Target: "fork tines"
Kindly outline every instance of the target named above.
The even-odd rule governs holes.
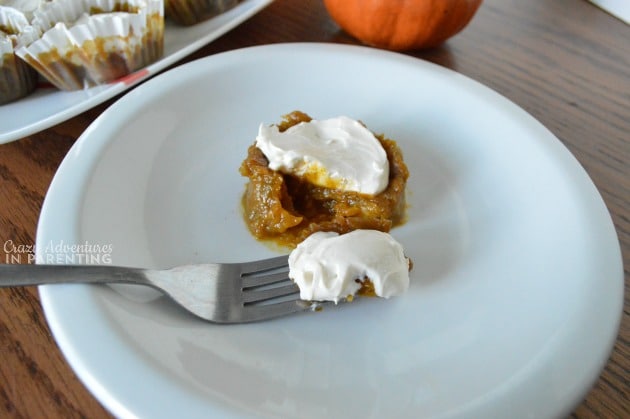
[[[282,301],[294,301],[299,299],[299,288],[288,276],[288,260],[287,256],[278,257],[249,263],[243,266],[241,274],[243,303],[247,305],[256,304],[273,304]]]

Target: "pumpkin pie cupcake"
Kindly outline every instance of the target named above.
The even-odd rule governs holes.
[[[59,89],[66,90],[77,90],[114,81],[152,63],[160,58],[163,53],[164,21],[164,8],[162,0],[55,0],[42,4],[34,13],[32,26],[41,33],[41,37],[28,46],[18,48],[16,53]]]
[[[240,173],[248,179],[242,201],[244,219],[251,233],[258,239],[272,242],[284,247],[294,247],[315,232],[324,231],[342,234],[361,229],[368,229],[388,232],[391,228],[404,222],[406,205],[405,190],[409,173],[400,149],[394,140],[372,133],[362,122],[345,117],[340,117],[317,121],[299,110],[284,116],[282,123],[270,125],[261,124],[255,143],[248,148],[247,155],[240,168]]]
[[[189,26],[207,20],[232,8],[238,4],[239,0],[165,0],[165,13],[167,18],[180,25]]]
[[[37,80],[37,73],[31,68],[20,58],[15,53],[16,49],[31,42],[37,38],[37,34],[29,24],[23,13],[13,8],[0,6],[0,105],[23,97],[31,93],[35,88]]]

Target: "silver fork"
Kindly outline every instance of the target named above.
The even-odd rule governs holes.
[[[69,283],[120,283],[146,285],[159,290],[170,297],[188,311],[203,319],[218,323],[240,323],[264,320],[314,308],[313,303],[300,300],[298,287],[288,277],[288,261],[287,255],[269,259],[240,263],[185,265],[166,270],[154,270],[106,265],[0,265],[0,287],[6,287]]]

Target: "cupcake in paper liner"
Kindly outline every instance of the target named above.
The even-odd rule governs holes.
[[[13,101],[28,95],[35,89],[37,81],[37,74],[34,70],[15,54],[16,49],[31,42],[37,38],[37,34],[29,24],[27,19],[23,13],[13,8],[0,6],[0,105]]]
[[[165,16],[180,25],[190,26],[222,13],[234,7],[240,0],[165,0]]]
[[[152,63],[160,58],[163,53],[164,21],[163,0],[53,0],[52,2],[44,3],[34,13],[33,26],[41,32],[41,37],[28,46],[17,49],[16,53],[39,72],[43,77],[62,90],[77,90],[114,81]]]

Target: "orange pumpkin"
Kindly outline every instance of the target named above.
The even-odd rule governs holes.
[[[323,0],[330,15],[342,29],[364,43],[376,47],[399,51],[432,47],[437,46],[463,29],[470,22],[483,0]]]

